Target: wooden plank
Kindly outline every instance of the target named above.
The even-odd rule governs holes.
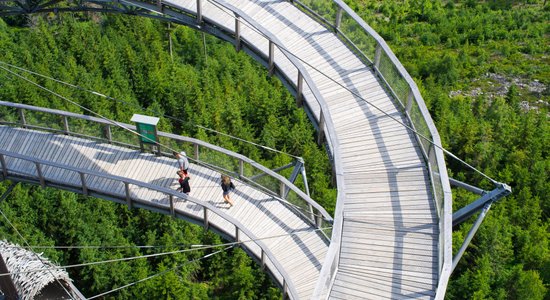
[[[344,139],[345,138],[359,134],[360,135],[370,135],[374,136],[376,132],[377,133],[384,133],[389,132],[397,130],[403,132],[409,132],[409,130],[399,123],[396,120],[400,121],[404,124],[407,124],[403,122],[405,121],[398,118],[395,120],[386,116],[378,117],[377,115],[374,120],[370,119],[360,119],[352,123],[341,123],[337,120],[335,120],[335,126],[339,135],[342,134]],[[354,124],[358,124],[362,126],[350,126]],[[412,131],[410,134],[413,135]]]
[[[387,102],[381,99],[387,99],[387,93],[381,88],[377,78],[371,76],[370,70],[364,66],[353,66],[356,68],[352,68],[342,71],[337,74],[321,74],[324,77],[322,85],[318,85],[319,89],[322,93],[326,101],[331,107],[331,112],[340,113],[347,108],[351,110],[357,110],[362,107],[369,107],[369,104],[364,100],[368,100],[371,103],[380,105]],[[343,57],[350,54],[342,54]]]
[[[323,94],[326,102],[330,104],[338,105],[333,109],[331,109],[331,113],[334,119],[338,120],[347,113],[353,113],[365,115],[382,114],[381,110],[386,113],[391,113],[397,111],[398,109],[390,100],[389,102],[385,91],[377,89],[379,86],[379,82],[363,80],[347,85],[347,89],[343,89],[340,85],[334,85],[323,90]]]
[[[260,196],[264,194],[252,189],[243,200],[245,200],[231,208],[231,215],[238,220],[244,225],[248,226],[251,221],[248,217],[248,210],[255,206],[254,202],[259,201]],[[222,196],[221,187],[219,194],[220,203],[223,203]],[[227,205],[226,203],[222,205]]]
[[[390,182],[394,182],[396,178],[397,179],[406,181],[402,184],[424,186],[428,176],[427,171],[422,169],[414,169],[416,170],[398,172],[392,173],[376,173],[366,172],[364,173],[356,172],[352,174],[346,172],[345,175],[349,175],[350,178],[345,179],[347,183],[352,183],[356,182],[359,183],[364,182],[370,184],[385,184]]]
[[[342,246],[342,250],[343,248],[350,249],[355,249],[358,251],[362,251],[366,253],[372,252],[375,253],[384,253],[387,255],[407,255],[424,256],[428,257],[434,254],[434,249],[425,249],[406,247],[408,248],[397,248],[390,245],[382,245],[363,243],[362,244],[350,242],[346,240],[346,242]],[[350,268],[355,268],[352,264]],[[437,255],[436,255],[434,259],[437,259]]]
[[[345,246],[347,247],[342,247],[341,252],[341,258],[364,260],[365,261],[376,261],[394,263],[394,265],[401,264],[405,266],[412,265],[416,266],[419,265],[423,265],[429,267],[436,268],[438,259],[437,256],[437,252],[426,255],[410,254],[401,253],[398,248],[395,252],[385,251],[375,251],[368,249],[353,248]]]
[[[382,131],[382,128],[378,126],[374,128],[370,126],[366,128],[364,127],[355,129],[351,129],[342,134],[338,135],[344,140],[358,136],[362,136],[366,139],[372,139],[389,137],[396,136],[406,136],[413,137],[413,133],[408,131],[403,127],[398,126],[394,126],[392,123],[391,126],[386,126]]]
[[[356,227],[359,230],[365,230],[378,231],[383,234],[386,232],[396,232],[394,231],[406,232],[419,233],[433,236],[437,236],[439,233],[439,229],[438,224],[425,224],[420,226],[402,227],[397,227],[383,224],[379,224],[364,222],[355,222],[344,218],[344,225],[347,230],[355,230]]]
[[[63,143],[63,137],[56,135],[48,135],[50,134],[40,137],[34,136],[38,140],[34,140],[35,145],[32,146],[32,149],[23,150],[21,154],[28,155],[34,157],[41,158],[45,149],[51,150],[54,161],[57,162],[64,163],[63,157],[64,159],[66,157],[65,150],[67,147],[60,148],[61,143]],[[58,168],[47,166],[43,166],[42,169],[44,175],[50,180],[56,181],[60,181],[59,176],[63,171]]]
[[[438,242],[438,237],[409,232],[394,232],[394,233],[375,231],[365,231],[353,230],[349,228],[346,228],[346,232],[343,232],[342,238],[347,238],[352,244],[354,240],[361,243],[373,243],[376,241],[387,242],[391,242],[391,245],[398,247],[406,241],[407,245],[421,245],[427,249],[435,249]]]
[[[353,171],[360,170],[379,169],[381,165],[388,168],[401,168],[409,166],[411,167],[415,167],[423,164],[423,159],[416,153],[411,152],[410,149],[403,149],[395,148],[393,149],[387,149],[376,152],[376,149],[366,149],[365,152],[369,151],[370,155],[361,155],[359,151],[355,157],[349,156],[342,160],[342,164]]]
[[[156,161],[155,156],[151,155],[149,156],[148,156],[145,162],[146,169],[149,170],[141,174],[139,178],[139,180],[146,182],[154,182],[164,174],[166,174],[166,172],[161,168],[155,168],[154,166]],[[144,195],[144,199],[147,200],[151,200],[154,196],[155,192],[151,190],[147,190]]]
[[[419,286],[417,282],[404,280],[399,276],[395,276],[390,278],[382,278],[375,276],[366,276],[363,274],[358,274],[343,272],[342,280],[347,282],[351,284],[357,284],[365,281],[371,284],[368,285],[372,287],[376,287],[382,291],[385,287],[391,288],[390,289],[395,292],[398,290],[400,291],[399,295],[403,294],[409,297],[415,298],[419,296],[424,296],[433,297],[435,294],[434,285],[430,285],[424,284]],[[390,280],[392,286],[388,286],[388,280]]]
[[[345,257],[340,257],[340,265],[346,265],[365,266],[374,267],[391,270],[394,270],[398,268],[402,270],[414,271],[423,274],[433,274],[433,275],[437,274],[437,268],[430,266],[414,265],[408,265],[406,266],[402,264],[397,264],[392,261],[369,261],[366,259],[359,259],[355,258],[349,259]]]
[[[35,144],[31,142],[31,143],[27,142],[32,139],[32,134],[25,133],[20,136],[14,137],[9,149],[10,151],[26,155],[35,156],[36,154]],[[16,170],[30,170],[30,166],[29,162],[27,162],[20,160],[16,160],[10,167]],[[33,173],[31,173],[36,175],[36,167],[32,163]]]
[[[290,212],[285,207],[281,206],[277,200],[273,201],[267,202],[258,207],[259,211],[257,213],[256,218],[256,222],[251,224],[251,228],[254,228],[257,236],[262,237],[271,235],[284,234],[288,233],[288,230],[283,229],[290,229],[285,223],[290,215]],[[275,233],[271,234],[265,234],[271,231]]]
[[[369,268],[350,268],[346,266],[341,266],[339,270],[342,274],[348,275],[349,274],[358,276],[362,276],[374,279],[383,280],[387,282],[397,278],[405,284],[423,289],[429,289],[430,287],[434,288],[437,284],[436,277],[422,277],[417,274],[413,275],[408,275],[401,272],[394,272],[391,270],[387,270],[383,271],[379,269]]]
[[[432,299],[434,292],[404,285],[400,282],[398,278],[393,279],[395,282],[383,282],[366,278],[361,278],[350,274],[346,274],[336,278],[334,286],[348,287],[347,291],[351,285],[354,287],[355,295],[366,294],[375,295],[379,297],[385,297],[393,299]]]

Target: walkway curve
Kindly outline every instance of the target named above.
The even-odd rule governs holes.
[[[451,254],[451,194],[439,137],[416,85],[384,41],[341,0],[332,1],[334,9],[319,15],[298,1],[272,0],[243,1],[231,0],[163,1],[151,2],[123,0],[105,3],[103,7],[94,10],[136,14],[186,25],[234,43],[237,50],[243,50],[266,66],[271,74],[277,75],[296,97],[298,105],[302,105],[319,132],[319,141],[327,141],[339,191],[330,248],[312,298],[443,298],[450,274]],[[23,7],[18,11],[50,11],[52,7],[39,6]],[[82,5],[77,10],[93,10]]]
[[[173,174],[177,168],[174,159],[145,153],[117,146],[70,136],[48,133],[27,129],[0,126],[0,156],[2,179],[37,184],[66,190],[109,200],[137,208],[141,208],[181,218],[209,229],[229,240],[242,241],[243,248],[263,266],[267,268],[274,279],[291,298],[305,297],[304,293],[312,290],[311,284],[305,291],[299,280],[306,278],[310,282],[315,282],[328,246],[328,240],[319,229],[289,206],[266,193],[254,189],[236,180],[237,192],[233,197],[237,205],[230,209],[222,202],[218,181],[219,173],[191,163],[190,169],[194,198],[175,191],[178,182]],[[301,267],[301,272],[286,272],[297,262]],[[137,172],[132,168],[156,170],[152,172]],[[285,249],[279,249],[282,243]],[[292,260],[287,259],[292,254]]]

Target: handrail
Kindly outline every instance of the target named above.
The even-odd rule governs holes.
[[[309,205],[317,210],[327,222],[332,222],[332,218],[325,209],[303,192],[287,179],[281,175],[245,156],[223,148],[194,138],[181,136],[164,132],[158,132],[158,136],[163,137],[182,142],[186,142],[194,145],[198,145],[223,154],[248,164],[256,169],[260,170],[294,192]],[[32,106],[23,104],[0,101],[0,106],[4,106],[19,109],[34,111],[67,117],[70,117],[98,123],[104,125],[113,126],[113,123],[100,118],[52,109]],[[136,130],[134,125],[117,122],[118,125],[123,126],[132,130]],[[67,134],[73,134],[67,125],[63,131]],[[247,179],[243,174],[239,174],[242,178]],[[26,126],[33,126],[29,124],[22,124]],[[275,195],[276,198],[281,195]],[[79,135],[75,132],[73,133]]]
[[[331,242],[323,264],[317,286],[330,282],[338,266],[341,238],[341,234],[343,227],[343,210],[345,195],[344,173],[340,157],[339,141],[334,131],[334,127],[331,115],[327,104],[308,72],[300,61],[291,54],[287,53],[286,49],[278,48],[296,68],[310,89],[320,108],[319,130],[321,135],[323,130],[321,119],[326,123],[327,138],[330,142],[329,145],[332,149],[333,155],[333,165],[338,189],[335,216],[333,223]],[[234,12],[242,19],[258,30],[271,42],[278,47],[283,45],[280,40],[253,19],[247,16],[244,12],[222,0],[208,0],[217,3]],[[317,299],[319,295],[316,286],[312,299]]]
[[[429,168],[432,185],[432,191],[439,211],[440,250],[439,280],[435,299],[443,299],[450,275],[450,268],[452,261],[452,225],[451,221],[452,211],[452,195],[440,139],[438,132],[435,126],[416,84],[382,37],[375,31],[348,6],[341,0],[333,0],[332,2],[337,5],[337,14],[335,24],[331,24],[324,18],[298,0],[287,0],[295,5],[298,4],[305,8],[308,12],[313,14],[327,26],[343,36],[354,48],[371,62],[374,70],[385,82],[396,99],[405,102],[405,99],[401,99],[389,80],[384,76],[383,71],[379,69],[380,65],[380,59],[382,52],[386,55],[401,77],[406,83],[409,89],[408,101],[404,106],[407,117],[416,131],[421,124],[416,124],[415,120],[411,115],[411,109],[414,100],[432,139],[427,150],[422,137],[416,135]],[[340,29],[342,11],[350,16],[361,29],[376,41],[375,57],[372,59],[354,44],[351,39]],[[329,282],[334,273],[326,273],[324,268],[320,277],[315,296],[326,297],[328,286],[322,286],[320,281]],[[334,220],[334,227],[339,223],[341,216],[337,208]],[[331,246],[339,241],[333,233]],[[435,165],[430,161],[435,158]],[[438,205],[441,199],[443,205]]]
[[[411,106],[415,103],[435,145],[425,146],[422,139],[417,135],[422,151],[428,164],[434,197],[438,205],[440,221],[440,248],[443,252],[440,257],[440,276],[436,298],[443,297],[450,273],[447,266],[451,265],[451,228],[449,219],[451,215],[452,197],[439,136],[416,85],[384,40],[341,0],[332,0],[338,7],[337,14],[346,13],[371,37],[376,41],[376,50],[375,57],[371,62],[377,75],[381,77],[398,100],[406,101],[397,95],[398,91],[384,75],[379,63],[381,53],[385,54],[410,89],[406,105],[402,103],[406,114],[414,129],[416,121],[411,115]],[[327,258],[321,272],[320,281],[330,282],[337,268],[340,238],[339,233],[342,228],[342,219],[343,199],[345,199],[345,191],[342,168],[340,164],[340,154],[337,138],[332,130],[333,126],[328,109],[318,90],[313,83],[303,65],[286,52],[284,48],[278,49],[291,61],[298,71],[298,78],[296,82],[297,97],[301,96],[301,77],[307,83],[320,108],[318,124],[320,138],[326,131],[328,144],[333,153],[334,170],[338,189],[337,203],[333,227],[333,235]],[[199,17],[200,6],[201,0],[197,0],[197,20],[189,19],[193,12],[168,2],[161,1],[146,3],[148,10],[162,13],[170,17],[153,16],[157,18],[177,22],[197,29],[204,30],[201,24],[215,21]],[[240,49],[240,41],[246,39],[239,35],[238,26],[241,19],[254,26],[275,46],[282,45],[276,38],[241,11],[237,13],[235,8],[222,0],[218,1],[209,0],[213,3],[217,3],[234,12],[236,18],[234,36],[229,37],[235,39],[236,49]],[[327,23],[330,28],[347,39],[349,44],[351,40],[339,28],[341,15],[336,17],[336,24],[329,24],[327,20],[317,14],[319,20]],[[270,74],[277,67],[271,50],[268,57],[269,61]],[[216,28],[212,33],[216,34],[217,29],[224,33],[219,37],[228,41],[226,26]],[[261,57],[266,56],[252,45],[248,45],[250,50]],[[355,44],[351,43],[351,46],[368,58]],[[36,11],[48,11],[47,6]],[[299,0],[287,0],[292,3],[299,3]],[[145,11],[136,13],[147,16]],[[330,267],[327,267],[327,261],[331,261]],[[124,1],[138,3],[140,1]]]
[[[247,236],[265,253],[272,263],[275,268],[282,276],[284,281],[281,286],[286,286],[290,295],[297,299],[297,292],[293,282],[289,280],[289,276],[281,265],[274,257],[274,256],[266,245],[247,229],[244,225],[234,218],[228,215],[210,203],[202,201],[170,189],[143,182],[129,178],[95,171],[52,162],[0,149],[0,155],[2,162],[2,170],[5,176],[9,178],[9,171],[5,162],[5,156],[16,158],[34,163],[38,170],[43,165],[70,171],[83,175],[89,175],[120,182],[124,182],[125,185],[133,185],[155,191],[167,196],[171,200],[169,206],[165,205],[160,205],[168,211],[177,211],[184,216],[188,213],[173,206],[173,198],[182,198],[214,213],[235,226],[239,230]],[[132,199],[127,193],[124,199],[130,199],[129,201],[137,202],[151,206],[159,207],[159,203],[154,206],[152,202],[144,201],[139,201],[139,199]],[[37,181],[44,185],[46,180],[39,174]],[[120,198],[120,195],[114,194],[109,195]],[[246,243],[241,244],[246,248]],[[234,232],[226,232],[230,235]],[[131,202],[127,203],[131,206]]]

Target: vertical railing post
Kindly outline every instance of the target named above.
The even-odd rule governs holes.
[[[201,0],[197,0],[197,22],[200,26],[202,22],[202,9]]]
[[[414,95],[412,89],[410,89],[408,94],[406,106],[406,113],[410,115],[411,110],[412,106],[412,102],[414,101]],[[412,122],[412,117],[411,120]]]
[[[194,158],[197,162],[199,159],[199,146],[198,144],[194,144]]]
[[[85,175],[83,172],[79,172],[81,180],[82,190],[84,195],[88,195],[88,190],[86,182]]]
[[[170,212],[172,216],[175,216],[174,201],[174,196],[170,194],[169,196],[170,208]]]
[[[162,0],[157,0],[157,7],[158,11],[162,13],[163,11]]]
[[[374,66],[378,71],[380,67],[380,63],[382,48],[381,46],[378,42],[375,51],[374,64]]]
[[[263,249],[261,249],[261,256],[260,261],[262,270],[265,270],[266,265],[265,260],[265,253]]]
[[[285,186],[284,182],[280,182],[280,189],[279,193],[281,198],[284,199],[285,199],[286,189],[286,184]]]
[[[129,184],[128,182],[124,182],[125,188],[126,200],[128,208],[130,209],[132,208],[132,204],[130,195]]]
[[[239,177],[242,178],[244,177],[244,164],[243,160],[239,160]]]
[[[342,16],[342,8],[338,5],[336,16],[335,23],[335,32],[338,33],[339,28],[340,28]]]
[[[104,130],[104,137],[107,139],[108,143],[112,143],[112,139],[111,126],[109,125],[105,125]]]
[[[7,178],[8,174],[7,163],[6,165],[5,159],[3,154],[0,154],[0,162],[2,166],[2,170],[4,178],[5,179]]]
[[[322,214],[321,216],[320,212],[316,212],[318,213],[315,218],[315,222],[316,228],[320,228],[322,224]]]
[[[237,52],[240,51],[241,47],[241,43],[240,26],[240,20],[239,15],[235,15],[235,48]]]
[[[42,187],[45,187],[45,180],[42,173],[41,166],[38,162],[35,162],[37,172],[38,178],[39,176],[40,183]]]
[[[239,243],[240,241],[240,232],[238,227],[236,225],[235,228],[235,242]]]
[[[64,132],[65,135],[69,135],[70,132],[69,127],[68,118],[67,116],[63,116]]]
[[[301,107],[303,104],[303,76],[301,72],[299,70],[298,72],[297,84],[296,97],[296,102],[298,107]]]
[[[203,211],[204,223],[204,229],[208,230],[208,223],[209,225],[208,218],[208,209],[205,207],[203,207]]]
[[[320,114],[320,118],[318,126],[319,126],[318,138],[317,141],[318,145],[320,145],[323,143],[324,135],[324,125],[325,121],[324,117],[324,113],[321,109]]]
[[[269,44],[269,55],[268,70],[269,76],[272,76],[274,73],[274,44],[270,39]]]
[[[19,115],[21,123],[21,126],[24,128],[26,128],[26,120],[25,116],[24,109],[20,108],[18,108]]]
[[[287,283],[285,278],[283,278],[283,289],[282,287],[283,293],[283,299],[286,300],[284,299],[289,299],[288,294],[288,288]]]
[[[314,207],[310,204],[308,204],[309,213],[310,213],[311,220],[315,222],[316,221],[315,218],[315,214],[313,208]]]

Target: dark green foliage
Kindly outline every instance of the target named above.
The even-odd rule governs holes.
[[[315,144],[314,131],[304,112],[296,107],[293,98],[279,81],[268,77],[266,71],[243,53],[236,53],[233,47],[207,36],[205,56],[201,34],[184,27],[175,27],[170,31],[174,52],[172,58],[168,50],[167,24],[145,19],[117,15],[104,17],[99,24],[86,17],[66,14],[52,21],[37,19],[37,25],[29,28],[9,27],[0,20],[0,47],[4,61],[117,98],[119,102],[93,95],[37,77],[31,79],[102,115],[123,122],[128,122],[133,113],[143,113],[139,107],[145,107],[147,114],[159,115],[166,114],[181,120],[161,119],[160,129],[197,137],[244,154],[272,168],[288,164],[291,158],[200,129],[200,125],[293,154],[303,156],[307,164],[313,195],[330,210],[334,207],[335,191],[330,189],[330,167],[324,150]],[[24,236],[33,245],[163,245],[162,251],[178,250],[180,244],[215,244],[224,242],[187,223],[145,211],[127,209],[102,200],[78,197],[69,193],[20,186],[10,199],[2,204],[12,220],[25,230]],[[121,299],[147,297],[153,299],[277,299],[282,296],[269,279],[242,250],[237,249],[213,257],[214,265],[208,261],[186,265],[174,271],[120,291],[107,298]],[[91,296],[175,267],[213,251],[205,250],[134,261],[92,266],[69,270],[86,296]],[[83,113],[81,109],[2,71],[0,75],[0,99],[5,100]],[[155,253],[160,250],[115,249],[83,249],[66,251],[46,251],[47,256],[63,265]],[[6,225],[2,237],[21,242]]]
[[[550,213],[550,126],[548,111],[550,99],[546,91],[534,92],[513,82],[514,77],[523,83],[540,81],[548,88],[550,81],[548,22],[550,16],[546,1],[450,1],[445,4],[438,1],[367,1],[360,15],[385,38],[412,76],[421,79],[420,88],[441,136],[445,148],[497,180],[511,185],[513,194],[494,204],[451,278],[447,295],[447,299],[549,299],[550,269],[549,221]],[[489,189],[493,188],[489,181],[465,168],[459,163],[447,158],[450,176]],[[461,190],[453,190],[454,210],[474,201],[477,197]],[[454,231],[453,238],[453,249],[458,249],[472,224],[471,220]],[[492,82],[485,75],[489,72],[498,74],[512,82],[506,92],[498,94],[494,91],[504,83]],[[538,108],[527,111],[519,105],[523,102]],[[476,87],[483,93],[469,94]],[[463,91],[450,98],[450,91]]]
[[[353,1],[345,1],[384,38],[417,82],[441,135],[444,147],[490,176],[512,186],[513,194],[494,204],[451,279],[446,299],[549,299],[550,269],[549,221],[550,213],[550,127],[547,104],[529,111],[520,108],[519,103],[550,102],[550,72],[548,28],[550,5],[542,0],[515,1],[505,0],[477,1]],[[166,24],[128,17],[110,16],[100,23],[77,21],[67,14],[59,20],[24,29],[11,28],[0,20],[0,51],[3,60],[145,107],[151,113],[177,116],[186,122],[161,121],[161,129],[194,136],[243,153],[273,168],[291,161],[287,156],[272,153],[196,128],[195,123],[304,157],[313,197],[331,212],[336,193],[329,185],[330,173],[326,156],[313,142],[313,131],[304,113],[294,107],[293,100],[278,81],[267,77],[265,71],[242,53],[235,53],[231,46],[206,35],[206,50],[200,33],[179,26],[170,31],[174,47],[174,57],[169,56]],[[183,243],[221,243],[220,238],[187,224],[139,210],[130,211],[105,202],[56,191],[33,189],[20,186],[2,207],[31,244],[53,245],[61,242],[83,244],[104,243],[172,245]],[[200,264],[191,265],[117,294],[112,298],[134,298],[145,294],[155,298],[277,299],[281,296],[240,249],[215,256]],[[201,252],[147,261],[70,271],[86,285],[88,294],[95,294],[132,280],[138,279],[207,253]],[[0,71],[0,99],[75,111],[79,110]],[[140,110],[60,86],[54,86],[57,91],[107,116],[123,121]],[[45,254],[54,260],[66,263],[75,261],[131,255],[136,250],[82,251],[67,252],[46,250]],[[487,73],[494,73],[526,82],[539,81],[547,87],[540,92],[533,92],[514,83],[502,94],[498,94]],[[448,159],[449,174],[454,178],[491,189],[490,181]],[[476,196],[460,190],[453,190],[454,210],[475,200]],[[328,21],[334,21],[335,8],[320,1],[305,1],[323,14]],[[454,230],[452,247],[457,250],[471,226],[471,221]],[[82,220],[104,224],[102,230],[92,231]],[[21,241],[4,225],[0,233],[12,240]],[[100,221],[86,205],[96,207],[106,215]],[[8,25],[21,25],[25,19],[11,18]],[[62,221],[66,214],[80,221]],[[478,87],[484,94],[468,93]],[[451,98],[450,91],[464,91]],[[53,84],[38,80],[53,88]]]

